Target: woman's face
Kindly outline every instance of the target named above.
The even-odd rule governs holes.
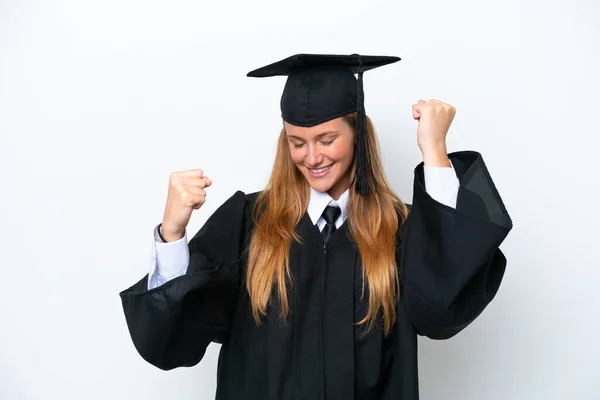
[[[301,127],[284,123],[291,155],[293,161],[309,183],[312,188],[320,192],[328,192],[330,196],[336,199],[348,188],[349,184],[350,167],[354,156],[355,136],[351,126],[345,121],[344,116],[312,127]]]

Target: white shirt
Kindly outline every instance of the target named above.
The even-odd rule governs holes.
[[[171,280],[186,273],[190,258],[186,231],[183,238],[173,242],[164,243],[160,239],[157,226],[154,230],[154,239],[152,243],[151,260],[148,281],[148,290],[158,287]],[[459,182],[453,167],[432,167],[424,166],[425,190],[435,200],[455,209],[459,186]],[[319,192],[311,188],[311,195],[307,211],[313,223],[317,225],[321,231],[326,223],[321,214],[328,205],[340,207],[341,212],[336,221],[336,228],[340,227],[347,217],[346,209],[349,193],[349,188],[336,201],[325,192]]]
[[[327,206],[332,206],[340,208],[341,212],[335,222],[338,229],[347,218],[346,209],[349,193],[349,189],[340,195],[337,201],[332,198],[327,192],[319,192],[311,188],[310,201],[307,210],[313,224],[317,225],[320,231],[325,227],[326,222],[322,215]]]

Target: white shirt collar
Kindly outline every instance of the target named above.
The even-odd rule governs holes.
[[[326,207],[330,205],[334,206],[337,205],[341,210],[340,221],[345,221],[347,216],[346,209],[349,193],[349,189],[342,193],[337,201],[332,198],[327,192],[318,192],[311,187],[310,199],[307,211],[314,225],[316,225]]]

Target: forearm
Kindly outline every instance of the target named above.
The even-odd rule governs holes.
[[[448,157],[447,150],[445,143],[424,147],[421,149],[423,157],[424,165],[430,167],[451,167],[450,161]]]

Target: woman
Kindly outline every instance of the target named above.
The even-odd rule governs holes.
[[[446,153],[445,137],[456,110],[442,101],[420,101],[413,106],[413,117],[419,121],[417,140],[425,161],[415,168],[413,203],[410,210],[387,185],[373,127],[363,110],[362,72],[400,60],[392,57],[297,55],[251,72],[249,77],[288,76],[281,103],[283,124],[270,182],[263,192],[247,194],[238,191],[215,212],[187,245],[185,230],[193,209],[201,208],[210,179],[197,169],[172,174],[163,223],[157,227],[157,259],[147,276],[120,294],[132,340],[143,359],[164,370],[196,364],[202,359],[209,342],[222,343],[218,371],[217,399],[418,399],[417,334],[440,340],[452,337],[469,325],[496,295],[507,263],[499,247],[513,225],[478,152]]]

